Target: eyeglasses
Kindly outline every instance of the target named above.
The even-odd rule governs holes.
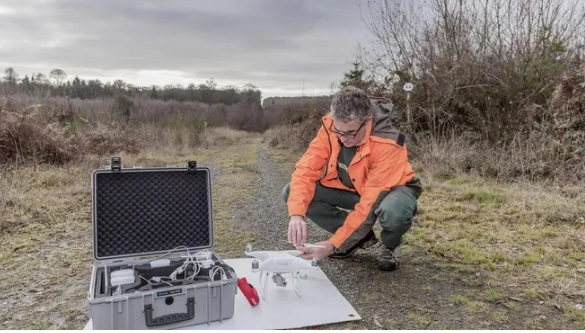
[[[350,132],[340,132],[333,129],[333,121],[329,127],[329,130],[337,135],[341,137],[350,137],[354,138],[360,131],[369,120],[369,118],[363,122],[357,130]]]

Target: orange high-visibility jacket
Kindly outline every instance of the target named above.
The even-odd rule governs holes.
[[[313,197],[317,180],[324,186],[356,192],[360,195],[360,200],[346,219],[344,223],[329,240],[335,247],[344,251],[350,248],[362,239],[372,228],[376,220],[373,212],[388,192],[395,186],[404,185],[416,175],[408,160],[404,135],[392,126],[390,119],[391,105],[385,104],[383,99],[372,99],[373,116],[366,127],[366,132],[361,144],[358,148],[353,159],[348,167],[348,172],[355,189],[351,189],[342,184],[337,171],[337,160],[341,146],[336,135],[328,130],[333,127],[330,114],[325,115],[322,119],[322,124],[316,136],[311,142],[306,152],[296,164],[291,181],[289,197],[287,203],[289,216],[296,215],[306,216],[307,209]]]

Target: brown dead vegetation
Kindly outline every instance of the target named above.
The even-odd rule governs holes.
[[[132,131],[117,124],[113,124],[107,127],[101,124],[91,124],[83,118],[77,116],[71,109],[59,110],[43,108],[42,105],[36,105],[16,111],[8,99],[0,101],[0,164],[11,164],[44,163],[61,165],[86,154],[102,155],[123,152],[136,152],[138,148],[138,141]]]

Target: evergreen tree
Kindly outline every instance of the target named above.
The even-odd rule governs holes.
[[[372,80],[368,80],[364,78],[365,74],[365,70],[359,61],[352,62],[353,68],[344,74],[344,79],[340,83],[341,87],[353,86],[361,89],[367,91],[372,87],[374,83]]]

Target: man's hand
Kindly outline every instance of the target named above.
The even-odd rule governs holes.
[[[328,241],[321,241],[313,245],[324,246],[323,248],[319,247],[309,247],[309,248],[302,246],[297,246],[297,250],[303,252],[299,257],[310,260],[314,258],[319,260],[327,257],[334,252],[334,248],[333,244]]]
[[[295,246],[299,246],[304,245],[307,238],[307,224],[303,217],[299,215],[295,215],[290,218],[288,233],[288,242],[293,244]]]

